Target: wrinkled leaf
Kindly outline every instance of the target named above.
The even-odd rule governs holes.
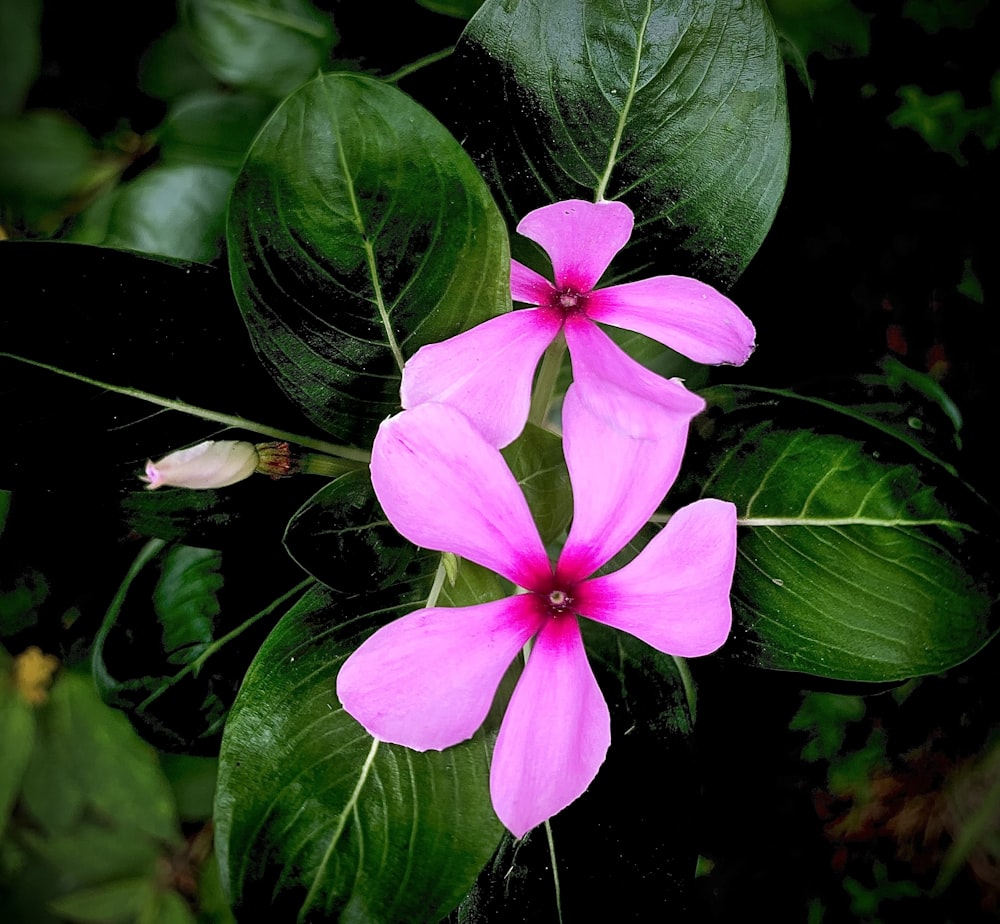
[[[385,589],[402,582],[429,578],[437,567],[439,556],[417,548],[399,535],[387,519],[375,496],[368,471],[360,470],[339,476],[321,489],[296,512],[288,523],[284,538],[285,547],[300,566],[330,587],[345,593],[370,593]]]
[[[822,677],[884,682],[941,671],[971,657],[994,633],[988,575],[978,563],[994,557],[982,548],[985,511],[977,500],[968,496],[962,516],[945,504],[950,495],[940,484],[954,480],[945,473],[929,480],[917,466],[886,458],[862,440],[804,429],[786,430],[766,421],[755,426],[735,425],[718,443],[725,446],[705,469],[712,474],[703,480],[702,493],[734,501],[741,517],[733,607],[739,626],[725,651],[761,667],[801,671]]]
[[[340,706],[334,689],[338,667],[370,630],[413,605],[400,605],[398,591],[348,598],[325,589],[312,592],[286,615],[257,655],[231,714],[223,741],[215,816],[218,859],[237,912],[265,905],[276,919],[304,921],[326,919],[402,922],[436,921],[459,902],[498,843],[502,829],[489,804],[488,773],[491,736],[483,729],[468,741],[441,752],[419,752],[374,741]]]
[[[323,66],[336,37],[332,21],[306,0],[183,0],[180,6],[181,21],[194,41],[201,61],[224,84],[261,91],[274,96],[282,96],[313,75]]]
[[[185,664],[198,657],[212,640],[215,621],[221,610],[217,594],[224,582],[220,572],[222,556],[217,551],[179,545],[171,548],[164,557],[158,582],[153,592],[153,608],[163,628],[163,648],[170,663]]]
[[[228,234],[232,282],[253,341],[269,371],[298,407],[341,441],[369,446],[379,422],[398,408],[401,363],[421,345],[444,339],[509,308],[509,256],[505,227],[488,190],[458,142],[429,113],[393,87],[366,77],[342,74],[322,77],[300,88],[279,106],[253,145],[230,202]]]
[[[622,199],[639,213],[641,224],[630,245],[632,270],[672,258],[688,264],[674,269],[724,284],[731,283],[747,264],[767,233],[784,189],[789,145],[783,66],[773,26],[762,0],[744,2],[568,0],[488,0],[468,25],[457,52],[459,68],[456,80],[465,107],[456,118],[456,131],[516,220],[533,208],[565,197]]]
[[[1,841],[14,802],[20,790],[24,773],[29,761],[35,738],[35,720],[32,708],[14,686],[10,672],[13,659],[0,647],[0,746],[3,752],[3,758],[0,762],[0,837]]]

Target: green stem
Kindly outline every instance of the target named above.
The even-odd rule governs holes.
[[[558,924],[562,924],[563,918],[561,904],[561,892],[558,867],[553,835],[550,822],[547,818],[544,824],[546,834],[550,859],[553,882]]]
[[[24,363],[92,386],[147,402],[159,406],[229,426],[243,428],[279,440],[287,441],[337,457],[368,464],[371,457],[367,451],[319,440],[276,428],[235,415],[228,415],[129,387],[118,386],[14,354],[0,352],[0,357]]]
[[[549,409],[556,387],[561,366],[566,350],[565,335],[561,332],[547,349],[543,357],[532,395],[528,421],[538,426],[544,427],[547,419]]]
[[[692,725],[695,724],[697,716],[697,700],[696,687],[688,665],[686,659],[676,656],[671,656],[675,662],[685,695],[691,718]]]
[[[94,639],[91,660],[91,669],[94,680],[98,687],[108,689],[120,686],[109,673],[103,659],[103,646],[111,628],[117,619],[131,585],[142,570],[162,549],[166,544],[165,540],[153,538],[147,541],[137,555],[120,584],[107,610]]]
[[[455,47],[449,47],[427,55],[409,64],[405,65],[387,77],[383,78],[387,83],[397,83],[398,81],[423,68],[446,58],[453,53]]]
[[[209,644],[199,656],[166,681],[137,707],[137,711],[141,712],[170,688],[190,673],[197,675],[207,660],[226,644],[236,638],[263,618],[271,614],[287,601],[317,581],[312,577],[308,577],[263,609],[223,636]]]

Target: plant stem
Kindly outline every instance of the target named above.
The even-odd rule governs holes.
[[[561,331],[544,354],[536,380],[529,411],[529,422],[541,427],[545,426],[550,406],[556,387],[561,366],[566,350],[566,343],[564,335]]]

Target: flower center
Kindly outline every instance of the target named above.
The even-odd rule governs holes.
[[[586,296],[569,288],[556,293],[553,300],[555,306],[561,310],[567,315],[583,311],[586,301]]]
[[[573,599],[566,591],[559,589],[554,589],[548,593],[546,600],[547,605],[552,615],[557,616],[567,612],[573,603]]]

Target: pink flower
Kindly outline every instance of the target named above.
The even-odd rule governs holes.
[[[189,448],[172,452],[157,462],[147,461],[145,475],[139,477],[147,483],[147,489],[154,489],[164,486],[173,486],[200,489],[213,489],[227,486],[246,479],[257,470],[260,460],[258,449],[254,444],[244,441],[225,440],[221,441],[206,441]]]
[[[375,437],[371,467],[374,488],[387,516],[400,533],[420,547],[452,552],[497,572],[524,591],[497,601],[459,608],[430,607],[409,614],[377,631],[345,661],[336,683],[342,706],[376,738],[421,750],[444,749],[470,737],[483,723],[504,673],[526,643],[533,640],[530,656],[508,704],[495,746],[491,770],[491,798],[499,818],[518,837],[580,797],[596,775],[610,742],[610,714],[584,652],[578,619],[584,617],[629,632],[659,650],[683,657],[709,654],[725,641],[731,626],[730,592],[736,553],[736,516],[733,504],[707,498],[680,509],[632,562],[607,576],[591,577],[619,551],[651,516],[676,472],[684,440],[641,440],[626,435],[585,406],[574,383],[566,394],[564,451],[573,489],[575,518],[554,570],[519,486],[499,452],[465,416],[448,405],[430,402],[386,420]]]
[[[595,290],[595,285],[632,234],[634,219],[631,210],[622,202],[568,200],[537,209],[523,218],[516,230],[541,245],[552,260],[555,283],[512,260],[511,287],[513,300],[537,306],[496,317],[443,343],[424,345],[405,365],[400,393],[404,409],[429,401],[452,403],[470,417],[494,446],[503,447],[520,434],[528,415],[534,370],[542,354],[562,330],[565,335],[581,397],[595,412],[615,420],[633,435],[654,436],[649,428],[658,424],[641,405],[651,399],[670,409],[683,385],[652,374],[615,345],[595,321],[645,334],[698,362],[743,364],[754,349],[755,328],[737,306],[713,288],[688,277],[663,275]],[[637,389],[643,393],[637,408],[629,398]]]

